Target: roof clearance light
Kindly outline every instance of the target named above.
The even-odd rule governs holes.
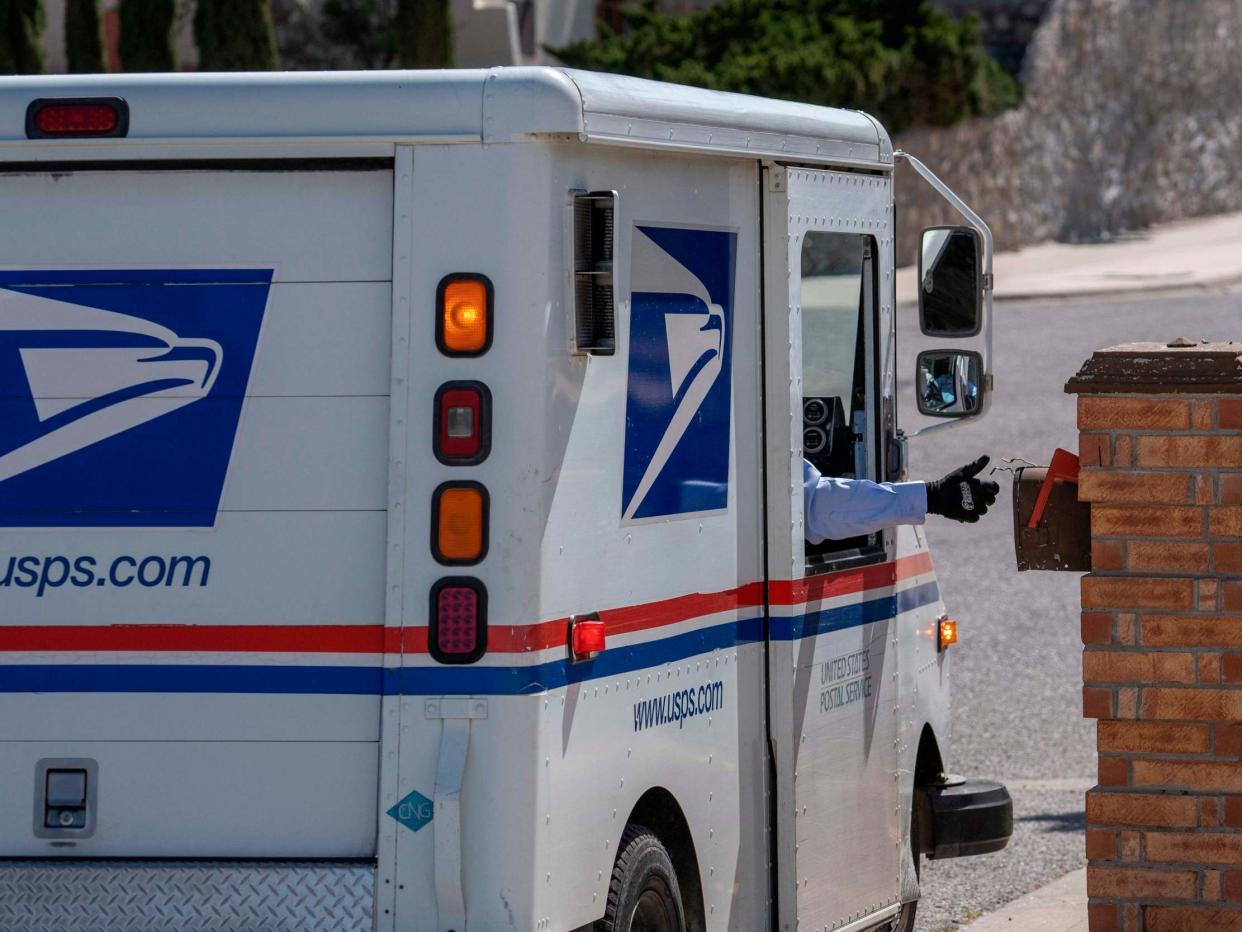
[[[449,356],[466,357],[483,355],[491,345],[492,286],[487,278],[478,274],[459,273],[447,276],[440,282],[437,293],[436,343],[441,352]]]
[[[479,382],[450,382],[440,387],[436,394],[434,410],[434,452],[439,461],[447,465],[475,465],[484,461],[490,451],[491,396],[486,386]]]
[[[437,562],[448,565],[468,565],[480,562],[486,554],[488,544],[487,523],[488,496],[485,487],[476,482],[451,482],[443,484],[436,489],[433,499],[433,525],[432,550]]]
[[[938,651],[944,651],[951,645],[957,643],[957,622],[950,618],[945,617],[940,619],[938,625]]]
[[[28,138],[69,138],[124,137],[128,131],[129,115],[127,102],[119,98],[42,98],[34,101],[27,107],[26,130]]]
[[[486,617],[487,595],[482,583],[476,579],[464,577],[449,577],[439,580],[433,587],[431,593],[431,624],[429,647],[433,659],[446,664],[467,664],[478,660],[486,651]]]

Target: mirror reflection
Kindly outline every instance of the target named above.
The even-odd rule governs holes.
[[[961,227],[925,229],[922,238],[920,260],[919,297],[921,326],[923,333],[930,336],[953,337],[971,336],[979,331],[982,299],[980,275],[978,234],[973,229]]]
[[[918,406],[921,413],[941,417],[965,417],[977,413],[980,408],[982,374],[980,357],[976,353],[954,352],[925,352],[918,357],[916,379]]]

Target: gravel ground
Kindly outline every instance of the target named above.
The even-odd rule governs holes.
[[[926,861],[917,932],[947,932],[1083,865],[1083,791],[1094,783],[1094,723],[1080,718],[1081,650],[1078,626],[1078,574],[1015,572],[1009,476],[997,473],[1001,486],[1000,511],[974,527],[930,519],[928,531],[947,609],[960,621],[960,642],[955,648],[953,735],[949,761],[952,772],[1004,780],[1014,797],[1015,834],[1006,850],[993,855],[935,863]],[[1076,450],[1075,401],[1062,387],[1095,349],[1135,340],[1168,340],[1181,335],[1205,339],[1242,339],[1242,293],[1137,300],[997,304],[995,351],[996,394],[992,410],[985,420],[911,442],[912,477],[932,479],[986,451],[994,458],[1019,457],[1045,464],[1056,446]],[[905,331],[899,372],[912,373],[917,326],[912,308],[902,315],[914,325]],[[918,426],[917,418],[903,417],[907,431]]]

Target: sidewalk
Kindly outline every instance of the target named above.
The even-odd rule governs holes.
[[[964,927],[969,932],[1088,932],[1087,915],[1086,868],[1081,868],[1018,899],[998,910],[984,916]]]
[[[1117,296],[1142,293],[1220,288],[1242,283],[1242,212],[1166,224],[1107,243],[1077,245],[1046,243],[994,256],[995,298],[999,300],[1023,300]],[[915,303],[917,270],[910,266],[897,272],[897,304]]]

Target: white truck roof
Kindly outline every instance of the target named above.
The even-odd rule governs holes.
[[[174,156],[188,144],[231,142],[252,147],[248,154],[272,156],[271,145],[289,147],[343,145],[356,155],[381,154],[380,146],[394,142],[512,142],[535,136],[566,135],[590,141],[697,152],[892,168],[892,147],[888,135],[875,119],[860,112],[680,86],[624,76],[542,67],[507,67],[486,70],[144,74],[0,78],[0,161]],[[26,137],[26,112],[31,101],[39,98],[115,96],[129,102],[130,130],[125,139],[31,140]]]

